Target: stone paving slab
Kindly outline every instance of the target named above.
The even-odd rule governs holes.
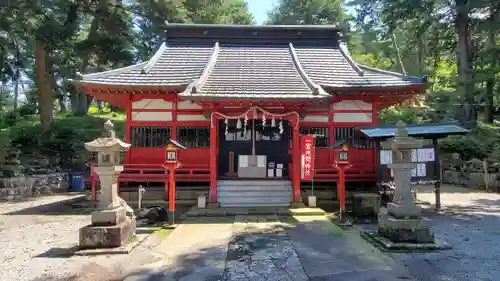
[[[362,239],[357,232],[345,231],[332,223],[324,216],[310,216],[304,217],[297,216],[285,220],[294,226],[287,229],[290,239],[297,253],[305,272],[310,280],[333,281],[377,281],[414,280],[401,266],[397,264],[390,258]]]
[[[300,262],[291,242],[284,231],[284,227],[277,215],[255,216],[236,216],[233,231],[233,236],[229,244],[229,249],[227,257],[226,270],[222,280],[228,281],[307,281],[308,279],[302,268]]]

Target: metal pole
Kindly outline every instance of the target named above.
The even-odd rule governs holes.
[[[338,191],[340,198],[339,197],[340,209],[340,218],[342,219],[344,215],[345,209],[345,179],[344,168],[341,166],[339,166],[339,193]]]
[[[441,176],[441,172],[439,154],[439,148],[438,139],[434,137],[433,142],[435,159],[434,168],[434,176],[435,184],[434,182],[435,202],[435,207],[436,211],[441,209],[440,190]]]
[[[315,137],[313,134],[313,144],[312,148],[314,151],[314,156],[312,158],[312,177],[311,181],[312,189],[312,196],[314,196],[314,183],[315,167],[315,157],[316,153],[315,148]]]

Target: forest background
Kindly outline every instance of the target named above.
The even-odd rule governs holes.
[[[78,169],[84,164],[83,143],[101,134],[103,119],[112,119],[122,135],[124,114],[118,109],[91,99],[68,82],[80,72],[85,73],[108,70],[133,64],[148,59],[164,40],[164,22],[189,23],[256,24],[244,0],[7,0],[0,3],[0,173],[5,177],[23,173],[32,166],[53,166]],[[500,1],[494,0],[279,0],[268,14],[267,24],[330,24],[344,28],[351,54],[357,62],[373,67],[401,72],[417,76],[428,76],[431,85],[426,92],[408,103],[385,109],[380,115],[382,123],[393,124],[399,120],[412,124],[419,123],[458,122],[472,129],[472,133],[462,137],[451,137],[441,141],[442,151],[459,153],[464,160],[488,158],[495,163],[500,156],[500,131],[497,121],[500,105]]]

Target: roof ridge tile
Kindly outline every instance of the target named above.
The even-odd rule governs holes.
[[[141,73],[143,74],[147,74],[154,66],[158,61],[159,59],[163,54],[167,48],[167,46],[166,42],[163,42],[155,54],[150,58],[145,66],[141,69]]]
[[[300,63],[294,48],[293,43],[289,43],[289,49],[292,60],[297,72],[302,79],[305,83],[311,90],[314,95],[328,95],[323,89],[321,86],[313,82],[304,70]]]

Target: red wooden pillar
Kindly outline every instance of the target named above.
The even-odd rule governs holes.
[[[128,101],[126,109],[125,131],[125,142],[127,143],[131,143],[131,132],[132,112],[132,102],[133,104],[132,96],[133,95],[129,94]],[[131,152],[129,149],[125,154],[125,163],[130,164],[131,164]]]
[[[164,181],[164,196],[163,196],[165,201],[168,201],[169,199],[169,182],[166,178]],[[169,172],[168,172],[169,174],[171,173]],[[169,170],[164,170],[167,171]]]
[[[293,201],[297,203],[301,201],[300,186],[300,177],[301,173],[300,168],[300,133],[298,123],[299,125],[299,118],[297,118],[296,123],[297,126],[293,126],[293,130],[292,153],[292,166],[293,170],[292,177],[293,197]]]
[[[217,134],[218,124],[216,116],[213,114],[211,115],[210,124],[210,158],[209,162],[210,172],[210,203],[217,203]]]

